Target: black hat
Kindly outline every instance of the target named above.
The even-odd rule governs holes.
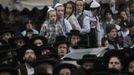
[[[7,72],[11,74],[12,75],[18,75],[18,73],[17,69],[14,68],[6,64],[0,64],[0,73],[3,72]]]
[[[12,31],[12,29],[8,27],[4,27],[2,31],[0,31],[0,35],[4,35],[3,34],[8,32],[12,34],[13,35],[15,33],[13,29]]]
[[[87,54],[83,56],[82,59],[78,60],[77,63],[77,64],[82,65],[84,63],[88,61],[95,62],[95,64],[98,60],[96,55],[91,54]]]
[[[68,36],[76,35],[77,36],[81,36],[81,34],[79,30],[71,30],[70,33],[67,33]]]
[[[57,52],[54,47],[46,45],[42,45],[39,49],[42,53],[43,50],[49,50],[50,51],[49,54],[55,54]]]
[[[66,37],[67,36],[58,36],[57,35],[56,40],[54,44],[55,49],[58,45],[63,44],[67,44],[69,47],[69,42],[66,41],[68,41]]]
[[[34,74],[32,75],[50,75],[52,74],[44,73],[36,73]]]
[[[25,54],[25,53],[28,49],[32,49],[37,57],[39,55],[39,51],[37,50],[35,46],[31,45],[27,45],[27,44],[21,47],[22,48],[17,49],[18,59],[19,60],[21,61],[19,62],[23,62],[23,57]]]
[[[15,41],[17,40],[21,40],[22,39],[25,45],[26,44],[30,43],[30,41],[28,37],[24,37],[18,36],[19,37],[14,37],[9,39],[9,43],[13,48],[16,44]]]
[[[42,40],[43,44],[46,45],[47,45],[48,42],[46,38],[42,36],[36,36],[31,39],[32,44],[35,40],[39,39]]]
[[[110,50],[108,51],[105,53],[104,52],[103,58],[103,62],[104,64],[108,64],[109,61],[111,57],[115,57],[119,58],[119,59],[121,62],[123,66],[125,63],[126,57],[127,57],[126,53],[120,50]]]
[[[59,61],[57,59],[49,57],[50,56],[46,56],[42,55],[43,56],[40,56],[36,62],[35,62],[33,66],[35,66],[35,67],[41,64],[48,63],[52,65],[53,67],[57,65],[58,63],[59,65]]]
[[[62,63],[58,65],[54,68],[53,73],[53,75],[59,75],[59,71],[62,69],[67,68],[71,70],[72,73],[75,68],[76,71],[77,67],[75,65],[67,63]]]

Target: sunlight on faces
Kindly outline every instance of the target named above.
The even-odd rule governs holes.
[[[116,69],[120,71],[121,71],[122,67],[121,60],[120,62],[119,58],[115,57],[111,57],[108,64],[108,68],[111,69]]]

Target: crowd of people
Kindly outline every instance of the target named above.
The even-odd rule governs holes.
[[[4,8],[0,5],[0,75],[134,75],[134,55],[133,51],[134,45],[134,3],[126,4],[121,4],[117,6],[118,13],[114,13],[111,9],[110,4],[105,4],[99,3],[94,0],[87,4],[84,0],[77,0],[74,2],[69,0],[66,4],[58,3],[54,7],[50,7],[44,6],[44,9],[33,8],[31,11],[25,8],[21,11],[15,10],[9,10],[8,8]],[[61,59],[67,54],[73,52],[78,49],[102,48],[100,47],[106,47],[106,51],[102,57],[98,57],[97,55],[93,54],[89,54],[83,55],[82,59],[77,59],[67,58]],[[76,61],[76,64],[71,63],[63,62],[65,60],[72,61]]]

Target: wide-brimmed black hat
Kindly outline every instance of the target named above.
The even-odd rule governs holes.
[[[37,57],[39,56],[39,52],[36,48],[36,47],[32,45],[27,45],[27,44],[21,47],[22,48],[17,49],[18,60],[21,62],[25,62],[23,60],[23,55],[24,57],[25,53],[28,49],[32,49]]]
[[[48,44],[48,42],[46,38],[42,36],[34,36],[34,38],[33,36],[31,40],[32,44],[35,40],[39,39],[42,40],[43,44],[46,45]]]
[[[57,59],[49,57],[50,56],[46,56],[42,55],[43,56],[40,56],[36,62],[35,62],[33,66],[35,66],[35,67],[42,64],[47,63],[51,64],[53,67],[60,63]]]
[[[11,74],[12,75],[18,75],[18,73],[17,69],[14,68],[9,65],[5,64],[0,64],[0,73],[3,72],[7,72]]]
[[[24,37],[18,36],[19,37],[14,37],[9,39],[9,43],[13,48],[16,44],[15,41],[19,40],[23,40],[24,44],[28,44],[29,43],[30,45],[30,41],[28,37]]]
[[[0,31],[0,35],[4,35],[3,34],[8,32],[12,34],[13,35],[15,33],[14,30],[8,27],[4,27],[3,30]]]
[[[87,54],[83,56],[82,59],[79,60],[78,59],[77,64],[81,65],[86,62],[90,61],[96,63],[98,60],[96,55],[91,54]]]
[[[76,35],[77,36],[81,36],[81,34],[79,30],[71,30],[70,33],[67,33],[68,36]]]
[[[72,71],[77,69],[78,68],[74,65],[69,63],[62,63],[58,65],[54,68],[53,73],[53,75],[59,75],[59,71],[62,69],[67,68],[71,70]]]
[[[58,36],[57,35],[56,40],[53,46],[56,48],[58,45],[63,44],[67,44],[68,47],[69,45],[69,43],[66,36]]]
[[[125,63],[126,57],[127,57],[126,53],[120,50],[111,50],[107,51],[105,54],[104,52],[103,58],[103,62],[106,66],[107,65],[111,57],[115,57],[119,58],[119,59],[121,62],[123,66]]]
[[[44,50],[49,50],[51,52],[48,54],[56,54],[57,51],[56,51],[54,47],[47,45],[43,45],[38,49],[42,52]]]

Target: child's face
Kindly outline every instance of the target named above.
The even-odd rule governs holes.
[[[50,10],[49,14],[48,18],[49,16],[49,21],[53,23],[55,23],[57,18],[56,11],[51,11]]]
[[[76,4],[76,11],[78,12],[82,12],[83,11],[84,3],[83,1],[77,1]]]
[[[64,6],[60,6],[56,8],[57,16],[59,17],[63,17],[64,15]]]
[[[71,4],[67,4],[66,7],[66,12],[67,14],[71,14],[73,10],[72,11],[73,8]]]

